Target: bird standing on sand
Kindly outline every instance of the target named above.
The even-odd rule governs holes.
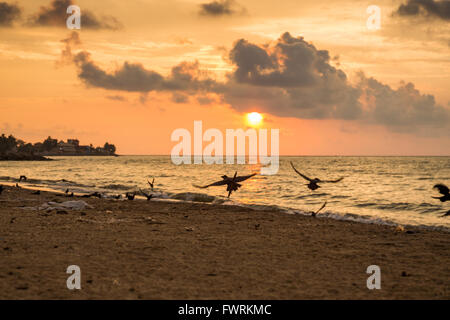
[[[131,193],[127,192],[126,194],[126,198],[131,201],[135,199],[135,193]]]
[[[291,165],[295,172],[305,179],[306,180],[310,182],[307,185],[307,187],[313,191],[321,187],[317,184],[320,183],[336,183],[341,181],[342,179],[343,181],[343,177],[340,178],[336,180],[322,180],[318,178],[316,178],[312,179],[304,175],[297,170],[294,166],[292,162],[290,162]]]
[[[140,193],[147,198],[147,201],[150,201],[152,199],[153,195],[154,194],[149,194],[145,193],[142,189],[140,189]]]
[[[228,176],[224,175],[222,177],[223,180],[215,182],[205,186],[198,186],[194,185],[195,187],[204,189],[213,186],[218,186],[227,185],[228,197],[228,199],[233,191],[237,191],[242,185],[237,182],[242,182],[256,175],[256,173],[250,175],[244,176],[237,176],[237,170],[233,178],[229,178]]]
[[[442,184],[436,184],[433,188],[438,190],[443,196],[439,197],[433,197],[431,198],[438,199],[442,202],[445,202],[450,200],[450,194],[449,189],[446,185]]]
[[[20,183],[23,179],[23,181],[27,181],[27,177],[25,175],[21,175],[19,179],[19,181]]]
[[[152,192],[154,188],[154,181],[155,181],[154,177],[152,181],[151,184],[149,180],[147,181],[151,189]]]

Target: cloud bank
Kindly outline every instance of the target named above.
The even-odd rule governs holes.
[[[396,89],[360,72],[354,81],[350,82],[345,72],[332,65],[329,52],[317,49],[314,45],[305,41],[303,37],[294,37],[286,32],[276,41],[263,44],[256,44],[243,39],[236,41],[227,58],[234,68],[224,82],[217,82],[201,69],[198,62],[183,62],[171,69],[170,73],[166,76],[145,67],[141,64],[126,62],[116,70],[107,71],[98,66],[87,51],[82,51],[73,56],[72,60],[78,68],[78,76],[87,86],[119,91],[137,92],[144,94],[152,91],[172,93],[172,101],[179,103],[189,102],[188,96],[195,96],[198,103],[205,104],[216,101],[228,104],[237,111],[244,112],[256,109],[263,112],[282,117],[295,117],[305,119],[338,119],[362,121],[366,123],[382,125],[393,131],[408,132],[417,132],[424,130],[443,130],[445,134],[450,134],[450,110],[436,103],[435,98],[431,95],[421,93],[412,83],[403,83]],[[72,35],[72,42],[77,39]]]

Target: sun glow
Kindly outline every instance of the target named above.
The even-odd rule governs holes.
[[[247,123],[251,126],[258,126],[261,124],[263,119],[262,115],[257,112],[251,112],[253,113],[249,113],[246,115],[247,119]]]

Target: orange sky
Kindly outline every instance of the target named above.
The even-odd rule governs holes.
[[[202,120],[205,129],[246,128],[245,111],[261,111],[264,115],[263,127],[280,129],[280,153],[287,155],[450,155],[450,123],[441,123],[435,132],[432,122],[424,126],[416,120],[406,120],[408,131],[389,124],[387,119],[361,117],[351,120],[328,117],[304,117],[288,110],[282,114],[273,105],[264,110],[260,104],[241,105],[237,99],[221,99],[220,93],[212,92],[207,95],[215,101],[202,105],[197,100],[199,92],[184,91],[189,100],[184,103],[174,103],[173,92],[167,90],[143,92],[121,90],[89,85],[78,76],[79,68],[74,63],[59,64],[64,45],[61,41],[72,33],[63,26],[32,26],[29,22],[42,6],[50,6],[51,0],[17,1],[23,15],[10,26],[0,26],[0,132],[15,135],[23,140],[35,142],[51,135],[60,139],[79,138],[81,143],[99,145],[107,141],[116,145],[119,154],[169,154],[175,143],[170,141],[171,132],[179,127],[193,130],[193,120]],[[208,0],[158,1],[130,0],[78,1],[74,3],[93,14],[102,22],[101,16],[113,16],[122,25],[118,30],[82,28],[78,33],[82,44],[73,48],[73,54],[83,51],[89,52],[93,63],[110,75],[122,67],[124,62],[137,63],[166,77],[173,67],[184,61],[198,61],[200,70],[222,85],[237,68],[228,57],[237,40],[243,39],[264,49],[263,44],[274,44],[285,31],[296,37],[301,36],[319,50],[328,50],[330,57],[329,64],[345,73],[351,88],[357,88],[357,73],[363,71],[367,78],[371,77],[395,90],[404,82],[411,82],[421,95],[432,95],[442,115],[450,114],[450,57],[449,20],[427,17],[398,17],[392,14],[403,1],[377,1],[382,10],[381,30],[369,31],[366,27],[368,1],[284,1],[282,6],[276,1],[253,1],[237,0],[230,6],[234,13],[217,16],[200,14],[200,5]],[[280,100],[280,111],[284,108]]]

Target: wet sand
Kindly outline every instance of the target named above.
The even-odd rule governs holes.
[[[6,187],[0,198],[0,299],[450,299],[450,232],[409,228],[404,232],[396,231],[394,227],[372,225],[264,211],[256,211],[240,207],[187,203],[137,200],[133,201],[70,198],[46,192],[33,196],[29,190]],[[33,211],[20,208],[40,205],[48,201],[64,202],[70,200],[84,200],[94,208],[80,211]],[[81,269],[81,290],[68,290],[66,285],[68,265],[78,265]],[[381,269],[381,290],[369,290],[366,285],[368,265],[378,265]]]

